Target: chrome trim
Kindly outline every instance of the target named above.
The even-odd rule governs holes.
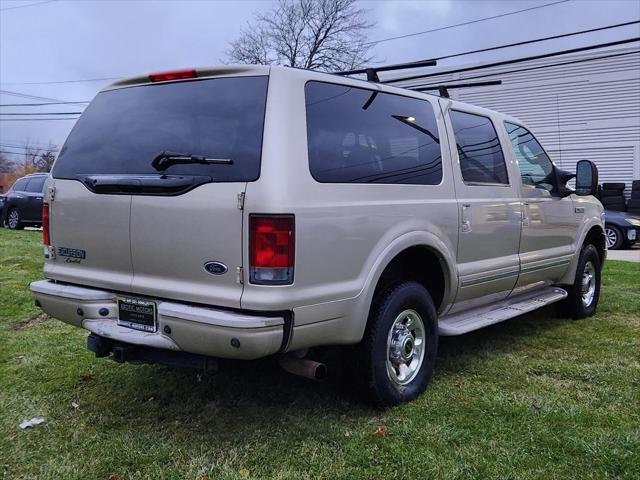
[[[461,280],[461,286],[463,287],[475,285],[486,282],[491,281],[507,278],[511,276],[517,276],[520,272],[517,270],[510,272],[504,272],[493,274],[487,275],[480,277],[468,280]]]
[[[534,265],[526,266],[521,268],[520,273],[527,273],[533,271],[542,270],[562,266],[568,265],[572,262],[569,260],[562,260],[560,261],[554,261],[547,263],[539,265]]]
[[[41,294],[86,301],[115,300],[116,294],[107,291],[80,287],[71,285],[56,283],[50,280],[41,280],[30,283],[30,287],[31,292]]]

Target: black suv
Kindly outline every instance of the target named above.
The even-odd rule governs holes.
[[[28,175],[17,180],[5,195],[4,204],[0,213],[0,224],[5,225],[11,229],[21,229],[27,226],[41,226],[42,222],[42,210],[44,186],[48,175],[47,173],[37,173]]]

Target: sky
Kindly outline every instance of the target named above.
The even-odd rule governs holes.
[[[270,1],[159,0],[155,1],[120,0],[0,0],[0,90],[67,101],[88,101],[113,80],[79,82],[74,80],[131,76],[178,68],[216,65],[222,62],[230,43],[256,12],[267,12],[274,4]],[[371,52],[378,64],[406,62],[640,19],[640,2],[636,0],[570,0],[530,11],[435,32],[377,43]],[[372,41],[438,28],[551,3],[558,0],[397,0],[359,2],[375,25],[368,34]],[[524,56],[640,36],[640,24],[628,27],[482,54],[459,57],[441,62],[443,67]],[[0,151],[8,151],[4,145],[62,145],[74,121],[5,121],[12,116],[0,116]],[[81,111],[84,105],[55,105],[44,107],[0,107],[0,113],[32,111]],[[0,104],[38,102],[38,100],[0,93]],[[34,83],[58,81],[67,83]]]

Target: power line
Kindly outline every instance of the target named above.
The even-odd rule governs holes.
[[[451,70],[434,72],[389,80],[383,83],[392,83],[449,74],[454,73],[458,73],[486,68],[513,64],[527,61],[547,58],[556,56],[602,48],[625,44],[640,41],[640,37],[634,37],[621,40],[565,50],[526,57],[524,57],[474,66],[459,68],[454,68]]]
[[[10,145],[5,145],[1,143],[0,142],[0,147],[5,148],[10,148],[14,150],[20,150],[28,152],[59,152],[60,150],[59,148],[55,148],[51,147],[52,148],[44,147],[13,147]],[[15,152],[18,153],[22,153],[20,152]]]
[[[38,157],[42,155],[38,154],[26,153],[16,152],[6,151],[0,150],[0,153],[12,155],[18,155],[29,158],[30,157]],[[51,152],[54,153],[56,152]]]
[[[421,35],[458,27],[477,23],[498,18],[500,18],[538,9],[559,4],[565,3],[572,0],[561,0],[558,1],[510,12],[460,23],[423,31],[387,38],[365,43],[365,45],[374,45],[388,41]]]
[[[0,84],[5,85],[32,85],[55,84],[78,83],[94,82],[101,81],[109,81],[118,80],[123,77],[102,77],[104,78],[80,79],[63,80],[55,81],[48,81],[26,82],[13,82],[7,83],[1,82]]]
[[[48,121],[69,120],[77,120],[78,118],[79,117],[62,118],[58,117],[60,118],[38,118],[18,119],[14,119],[0,118],[0,122],[18,122],[23,121],[21,122],[34,121]]]
[[[460,79],[466,81],[495,76],[499,76],[509,74],[525,72],[535,70],[560,66],[570,65],[574,64],[619,57],[634,54],[640,53],[640,50],[633,50],[633,51],[615,54],[605,55],[602,56],[557,63],[553,64],[543,65],[521,69],[497,72],[467,77]],[[438,84],[428,84],[419,86],[422,87],[436,86]],[[414,88],[414,86],[406,87],[407,88]]]
[[[640,19],[639,20],[631,21],[617,24],[594,28],[575,32],[539,38],[508,44],[491,47],[470,51],[448,55],[435,58],[434,60],[442,60],[466,55],[491,51],[534,43],[551,40],[577,35],[589,33],[627,26],[640,23]]]
[[[37,143],[25,144],[20,144],[17,142],[10,142],[11,143],[6,143],[0,142],[0,146],[4,147],[13,148],[19,148],[27,150],[28,149],[46,149],[53,148],[57,149],[58,146],[50,143],[49,145],[45,146],[42,144]]]
[[[9,113],[0,113],[0,116],[14,116],[23,115],[27,116],[38,115],[79,115],[83,112],[11,112]]]
[[[28,4],[11,7],[9,7],[1,8],[0,11],[4,11],[17,9],[35,6],[50,3],[57,1],[58,0],[46,0],[42,1]]]
[[[61,102],[65,100],[55,98],[38,96],[29,94],[26,94],[22,92],[18,92],[0,89],[0,94],[3,94],[13,96],[38,100],[43,100],[55,102]],[[82,101],[77,103],[83,103]],[[76,103],[75,101],[71,103]]]
[[[0,107],[6,107],[23,106],[30,107],[37,106],[56,105],[75,104],[79,104],[90,103],[90,101],[80,101],[76,102],[70,101],[61,101],[59,102],[55,102],[33,103],[22,103],[4,104],[0,104]]]

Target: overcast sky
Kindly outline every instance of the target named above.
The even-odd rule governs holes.
[[[40,84],[29,83],[128,76],[183,67],[214,65],[224,59],[228,44],[254,12],[269,10],[273,3],[269,1],[191,1],[60,0],[47,2],[40,0],[0,0],[0,90],[70,101],[89,100],[110,81]],[[377,44],[373,50],[376,60],[387,63],[404,62],[639,19],[640,3],[636,0],[571,0],[565,2],[522,13],[432,33]],[[370,20],[377,24],[370,32],[370,39],[375,40],[427,30],[550,3],[558,0],[522,1],[492,0],[416,0],[412,1],[361,1],[362,7],[369,9]],[[499,58],[512,58],[528,54],[552,51],[640,35],[638,24],[628,27],[486,54],[454,58],[440,65],[458,65]],[[62,144],[74,121],[0,121],[0,143],[24,144],[28,141],[37,144]],[[0,104],[35,102],[39,101],[2,93]],[[45,107],[50,111],[77,111],[82,106],[64,105]],[[32,107],[0,107],[1,112],[43,111]]]

